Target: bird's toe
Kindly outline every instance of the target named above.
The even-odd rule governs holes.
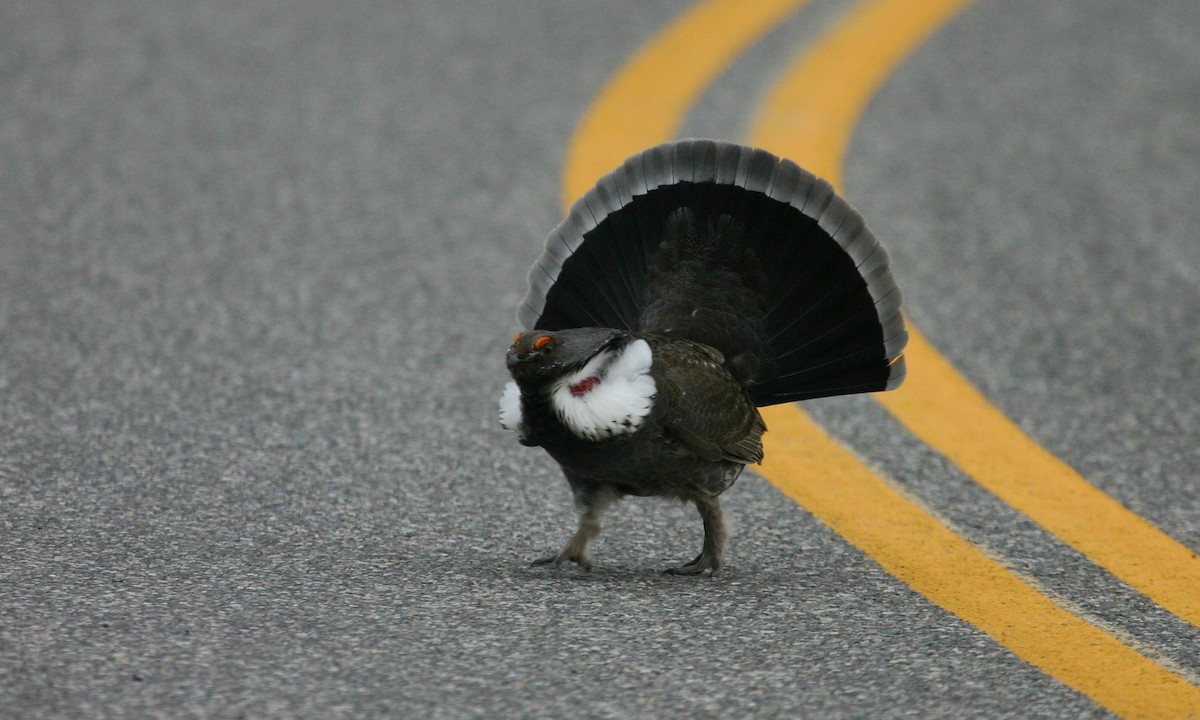
[[[663,574],[678,575],[700,575],[709,570],[710,576],[716,576],[719,570],[720,566],[719,562],[715,562],[704,554],[702,554],[688,563],[665,570]]]
[[[593,564],[589,556],[564,551],[557,554],[536,559],[531,563],[531,567],[542,566],[552,564],[557,567],[566,562],[570,562],[574,563],[584,570],[589,572],[593,569]]]

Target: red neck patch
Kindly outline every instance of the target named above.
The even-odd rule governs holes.
[[[600,382],[599,378],[593,376],[584,379],[577,383],[569,385],[568,388],[571,394],[576,397],[580,397],[586,394],[595,388]]]

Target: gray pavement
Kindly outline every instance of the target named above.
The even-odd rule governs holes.
[[[528,567],[529,560],[562,543],[573,522],[568,493],[551,460],[498,428],[494,408],[527,267],[559,215],[559,174],[566,139],[603,79],[686,2],[99,2],[0,3],[0,717],[1108,717],[1105,711],[915,594],[762,480],[747,474],[726,497],[733,532],[726,575],[713,581],[661,576],[657,570],[694,554],[701,532],[689,508],[652,501],[623,502],[607,524],[591,575]],[[855,137],[846,172],[848,193],[892,252],[913,320],[1021,427],[1095,483],[1190,547],[1200,549],[1198,330],[1200,311],[1200,86],[1200,10],[1183,0],[1141,5],[1079,1],[979,3],[918,52],[877,97]],[[868,399],[812,402],[813,413],[873,464],[1048,589],[1190,673],[1200,674],[1200,637],[999,504],[901,431]],[[738,135],[740,98],[759,97],[782,58],[759,49],[729,71],[687,121],[707,134]],[[784,53],[837,9],[820,1],[766,41]]]

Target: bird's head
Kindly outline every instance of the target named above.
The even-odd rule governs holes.
[[[557,379],[581,368],[597,354],[628,342],[630,336],[618,330],[605,328],[580,328],[567,330],[551,331],[536,330],[517,334],[507,353],[507,366],[514,379],[521,385],[541,385]]]

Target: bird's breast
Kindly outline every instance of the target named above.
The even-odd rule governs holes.
[[[646,340],[637,339],[618,351],[600,353],[581,368],[558,381],[550,391],[550,403],[557,418],[576,438],[594,442],[636,432],[643,426],[653,407],[656,391],[656,383],[650,372],[654,356]]]

